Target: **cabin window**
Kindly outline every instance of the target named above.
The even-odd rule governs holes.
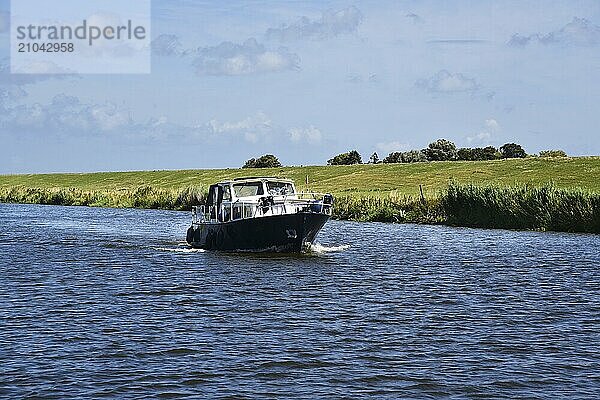
[[[267,182],[267,190],[270,195],[294,195],[294,189],[292,184],[287,182],[278,182],[272,181],[274,182]]]
[[[245,183],[241,183],[235,184],[233,186],[236,197],[246,197],[262,195],[264,194],[263,186],[262,182],[249,182]]]
[[[231,195],[230,188],[231,187],[227,186],[229,185],[221,187],[223,188],[223,201],[231,201]]]

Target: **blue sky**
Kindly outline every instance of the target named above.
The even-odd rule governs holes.
[[[239,167],[248,158],[273,152],[287,165],[320,164],[339,152],[357,149],[365,159],[376,150],[382,157],[392,151],[422,148],[437,138],[446,138],[461,146],[501,145],[507,142],[519,142],[531,153],[558,147],[573,155],[600,154],[597,108],[600,103],[600,1],[422,1],[315,2],[153,0],[152,7],[152,73],[136,75],[10,75],[9,70],[8,1],[0,0],[0,115],[0,173]]]

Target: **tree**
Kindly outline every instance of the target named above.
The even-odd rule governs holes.
[[[484,148],[483,149],[483,160],[492,160],[501,158],[501,153],[493,146],[488,146]]]
[[[376,151],[371,155],[370,160],[370,161],[372,164],[376,164],[380,162],[379,157]]]
[[[407,163],[423,162],[427,162],[428,160],[426,155],[424,151],[422,150],[410,150],[412,151],[404,152],[402,154],[402,162]]]
[[[246,162],[242,168],[272,168],[281,167],[282,165],[278,159],[274,155],[268,154],[262,156],[257,159],[252,158],[246,161]]]
[[[561,157],[567,157],[567,153],[562,150],[546,150],[544,151],[540,151],[539,156],[542,157],[558,158]]]
[[[391,152],[388,156],[384,158],[383,163],[401,163],[402,161],[402,153],[400,152]]]
[[[500,147],[500,152],[503,158],[507,159],[508,158],[524,158],[528,155],[523,148],[519,144],[511,143],[507,143]]]
[[[388,155],[383,161],[383,163],[405,163],[424,162],[428,161],[424,151],[420,150],[413,150],[406,152],[393,152]]]
[[[475,154],[474,154],[476,149],[466,148],[459,148],[457,152],[457,159],[461,161],[471,161],[475,160]]]
[[[425,149],[426,154],[429,161],[442,161],[457,160],[457,152],[456,145],[450,141],[443,139],[439,139],[434,142],[430,143],[427,149]]]
[[[350,151],[350,152],[337,155],[328,161],[328,165],[344,165],[361,164],[362,160],[360,154],[355,150]]]
[[[498,153],[496,148],[492,146],[488,146],[484,148],[460,148],[457,153],[457,159],[464,161],[473,161],[492,160],[498,158]]]

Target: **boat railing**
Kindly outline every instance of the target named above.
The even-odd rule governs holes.
[[[288,198],[281,202],[276,201],[271,204],[267,204],[259,202],[246,202],[240,201],[223,203],[219,206],[214,205],[210,206],[202,205],[192,207],[192,221],[194,224],[209,223],[218,223],[275,215],[291,214],[303,211],[331,215],[332,211],[332,203],[325,201],[327,195],[323,195],[320,199],[318,197],[311,200],[296,198]],[[310,196],[316,195],[310,192]]]
[[[311,192],[298,192],[293,195],[296,197],[300,200],[324,200],[325,196],[329,195],[325,193]]]

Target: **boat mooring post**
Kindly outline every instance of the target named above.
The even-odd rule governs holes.
[[[424,196],[422,184],[420,184],[419,187],[420,191],[420,195],[422,204],[425,204],[426,202]]]

